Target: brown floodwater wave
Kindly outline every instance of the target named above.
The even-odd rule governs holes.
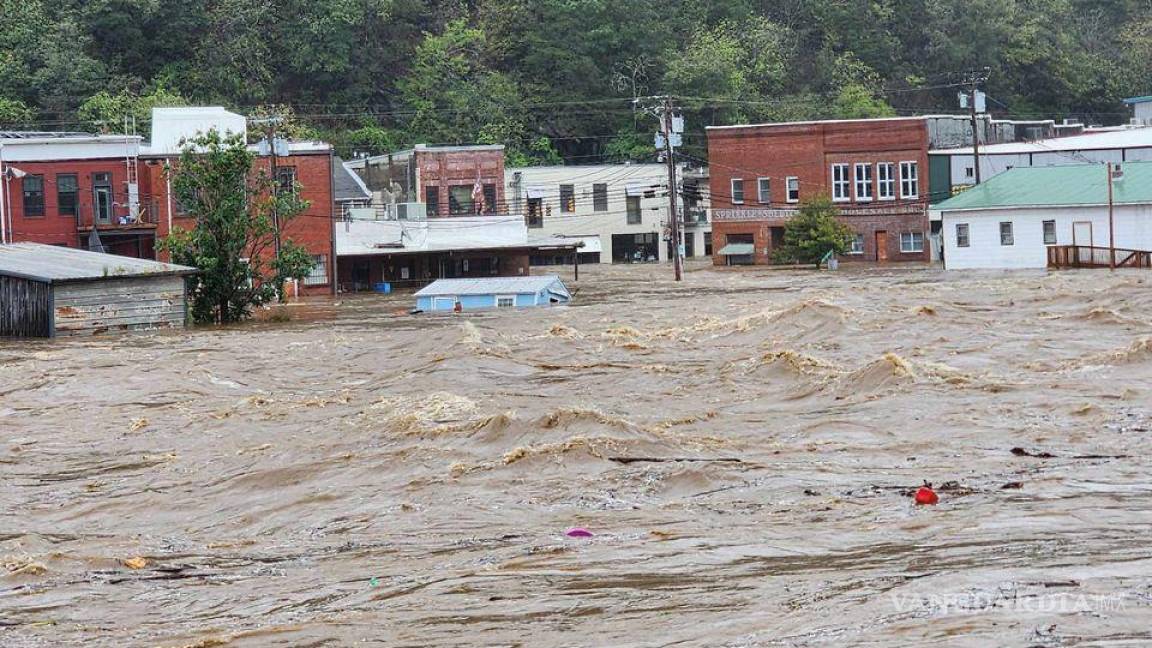
[[[249,325],[79,340],[0,342],[0,646],[531,646],[1152,646],[1152,275],[1143,272],[951,273],[920,267],[848,268],[834,274],[692,266],[679,286],[664,266],[584,267],[573,305],[533,311],[411,316],[409,295],[361,296],[288,307]],[[916,507],[910,493],[929,480],[941,495],[938,507]],[[573,526],[590,530],[592,538],[569,538]]]

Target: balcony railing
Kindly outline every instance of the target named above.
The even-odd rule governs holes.
[[[152,200],[141,201],[134,214],[128,205],[114,204],[110,212],[103,217],[98,217],[94,208],[89,207],[77,210],[77,229],[84,231],[92,230],[94,225],[99,230],[134,229],[151,229],[157,226],[161,209],[158,201]]]
[[[684,223],[686,227],[692,227],[708,224],[708,209],[697,207],[691,207],[684,210]]]
[[[1152,268],[1152,252],[1126,249],[1114,249],[1099,247],[1070,245],[1066,246],[1048,246],[1048,265],[1052,268],[1128,267]]]

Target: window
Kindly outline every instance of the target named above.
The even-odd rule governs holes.
[[[974,178],[974,168],[972,167],[966,167],[965,170],[965,177],[968,178]]]
[[[560,209],[561,213],[574,213],[576,210],[575,190],[574,185],[559,185],[560,203]]]
[[[277,180],[277,188],[279,192],[286,193],[296,193],[297,189],[296,185],[297,169],[293,166],[276,166]]]
[[[849,201],[850,199],[849,189],[850,185],[848,164],[832,164],[832,197],[834,201],[840,202]]]
[[[427,186],[425,189],[425,198],[427,214],[431,216],[438,216],[440,213],[439,186]]]
[[[761,204],[769,204],[771,201],[770,182],[770,178],[758,178],[757,184],[758,186],[758,202]]]
[[[787,202],[792,203],[797,203],[800,199],[800,182],[798,177],[788,177],[786,181],[787,197]]]
[[[515,296],[498,296],[496,299],[496,308],[515,308]]]
[[[918,199],[919,195],[918,176],[918,163],[910,161],[900,162],[901,182],[901,197],[905,199]]]
[[[62,216],[76,216],[78,213],[78,177],[74,174],[60,174],[56,176],[58,213]]]
[[[313,255],[314,266],[309,275],[305,277],[303,283],[307,286],[325,285],[328,283],[327,268],[327,255]]]
[[[896,197],[895,182],[895,168],[893,163],[880,163],[876,165],[877,175],[877,196],[879,200],[894,200]]]
[[[1047,220],[1042,222],[1043,228],[1043,240],[1045,245],[1053,245],[1057,243],[1056,224],[1054,220]]]
[[[969,247],[970,243],[969,232],[969,224],[956,224],[956,247]]]
[[[873,198],[872,175],[872,166],[869,164],[855,164],[855,188],[856,200],[860,202],[870,202]]]
[[[712,256],[713,252],[713,243],[712,232],[704,232],[704,252],[705,256]]]
[[[1000,237],[1002,246],[1010,246],[1014,245],[1013,234],[1013,222],[1000,222]]]
[[[449,211],[450,215],[470,215],[476,213],[475,205],[472,197],[473,185],[455,185],[449,187]]]
[[[860,234],[855,234],[850,244],[848,254],[853,255],[864,255],[864,235]]]
[[[923,233],[919,232],[907,232],[901,234],[901,253],[919,253],[924,251],[924,240]]]
[[[626,200],[627,224],[634,225],[642,224],[641,201],[641,197],[637,196],[628,196]]]
[[[734,204],[742,204],[744,201],[744,179],[731,179],[731,202]]]
[[[529,228],[536,229],[543,227],[543,199],[539,198],[529,198],[527,201],[527,225]]]
[[[28,175],[23,178],[23,208],[25,217],[40,217],[44,215],[44,184],[42,175]]]
[[[497,192],[495,184],[483,184],[484,212],[488,214],[493,214],[497,213]]]
[[[608,184],[593,184],[593,205],[594,211],[599,212],[608,211],[609,207],[608,192]]]

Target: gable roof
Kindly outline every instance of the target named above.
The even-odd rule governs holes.
[[[1027,207],[1101,205],[1107,204],[1107,170],[1104,164],[1075,165],[1040,167],[1018,167],[1002,173],[935,206],[940,211],[974,210],[1013,207]],[[1124,177],[1113,182],[1114,204],[1152,204],[1152,162],[1129,162],[1121,165]]]
[[[192,267],[63,247],[33,243],[14,243],[0,246],[0,276],[11,276],[49,284],[129,277],[191,275],[199,271]]]
[[[429,296],[451,296],[501,294],[534,294],[549,289],[568,297],[570,294],[558,275],[543,275],[523,277],[499,277],[468,279],[440,279],[414,294],[418,297]]]
[[[372,194],[364,182],[357,174],[347,167],[343,159],[334,156],[332,167],[333,181],[333,194],[335,202],[371,200]]]

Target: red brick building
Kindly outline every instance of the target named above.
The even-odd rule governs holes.
[[[713,218],[714,264],[767,264],[783,241],[785,223],[795,214],[801,202],[819,196],[829,196],[841,211],[841,218],[857,235],[845,260],[894,261],[927,261],[930,257],[927,205],[928,129],[923,118],[899,118],[788,123],[708,128]]]
[[[427,217],[466,216],[508,213],[504,187],[504,147],[499,145],[433,146],[422,144],[408,150],[348,162],[346,166],[358,174],[373,193],[375,202],[383,210],[394,204],[423,204]],[[472,198],[477,180],[481,185],[483,197],[482,205]]]
[[[107,253],[156,260],[156,242],[177,227],[192,228],[196,222],[180,211],[171,193],[164,168],[179,156],[173,151],[153,150],[136,137],[49,133],[0,133],[0,218],[4,242],[31,242],[88,249],[94,229]],[[317,261],[317,267],[300,287],[299,294],[331,294],[335,288],[333,228],[332,153],[327,144],[292,144],[288,156],[276,160],[280,175],[300,182],[302,197],[311,203],[306,213],[295,218],[285,229],[285,237],[304,245]],[[268,158],[261,158],[257,164],[267,164]]]

